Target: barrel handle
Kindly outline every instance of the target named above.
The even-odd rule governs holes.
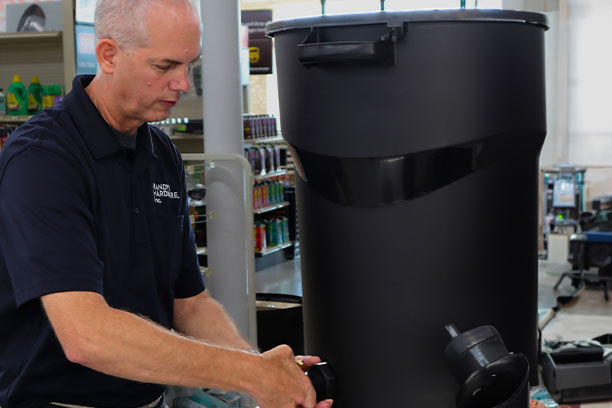
[[[309,33],[305,40],[298,47],[298,59],[303,65],[308,67],[313,66],[340,64],[349,62],[354,63],[364,62],[365,63],[373,63],[381,65],[395,65],[395,44],[403,33],[402,27],[389,27],[389,32],[375,41],[352,41],[330,42],[317,42],[318,32],[314,27]]]

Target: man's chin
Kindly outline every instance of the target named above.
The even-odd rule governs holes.
[[[152,114],[147,118],[147,122],[160,122],[165,120],[169,118],[171,113],[171,109],[170,108],[161,112],[156,112]]]

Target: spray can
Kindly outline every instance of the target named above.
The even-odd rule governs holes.
[[[274,225],[278,244],[282,244],[285,242],[284,237],[284,235],[282,229],[282,221],[279,217],[274,221]]]
[[[266,228],[265,225],[260,223],[257,227],[258,233],[258,240],[259,250],[264,252],[267,248],[266,232]]]
[[[253,229],[254,236],[255,250],[255,251],[259,251],[260,246],[259,246],[260,244],[258,240],[258,227],[256,224]]]
[[[275,220],[273,219],[269,219],[268,222],[268,226],[269,234],[271,242],[271,245],[275,246],[279,245],[278,238],[276,232],[276,227]]]

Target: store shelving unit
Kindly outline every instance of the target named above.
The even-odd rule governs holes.
[[[255,253],[257,257],[261,257],[267,255],[275,253],[286,248],[287,248],[291,247],[294,243],[293,241],[289,241],[282,244],[266,248],[265,250],[261,251],[256,251]]]
[[[295,245],[295,241],[292,239],[279,245],[268,246],[263,250],[256,250],[256,270],[262,269],[282,261],[287,258],[292,259],[295,251],[290,248]],[[254,220],[256,225],[264,223],[266,219],[285,218],[290,219],[290,214],[295,211],[295,208],[289,201],[285,200],[265,207],[254,209]],[[269,171],[262,174],[254,174],[253,179],[254,185],[269,182],[281,181],[285,186],[293,175],[293,171],[292,163],[291,162],[275,171]],[[244,145],[245,149],[256,148],[268,146],[278,146],[285,147],[285,142],[281,134],[280,135],[266,137],[250,138],[244,140]]]
[[[0,88],[7,89],[14,74],[19,74],[26,87],[33,75],[37,75],[42,84],[62,84],[67,92],[71,89],[72,80],[75,74],[75,47],[74,24],[74,0],[62,0],[62,31],[11,33],[0,33]]]
[[[192,133],[174,132],[170,137],[182,153],[184,157],[189,157],[192,152],[200,151],[203,147],[204,135],[196,133]],[[288,200],[275,204],[253,210],[253,215],[254,221],[261,220],[269,216],[287,216],[289,211],[294,212],[295,208]],[[263,174],[254,174],[252,178],[254,184],[277,180],[286,180],[294,175],[293,162],[289,160],[287,165],[276,171]],[[243,140],[245,148],[269,145],[283,145],[285,142],[281,135],[276,136],[248,139]],[[295,245],[295,241],[291,240],[280,245],[268,247],[264,251],[256,252],[256,258],[262,258],[268,255],[274,254],[291,247]],[[198,253],[201,263],[205,264],[207,253]]]
[[[264,175],[259,175],[253,176],[253,181],[258,182],[268,180],[273,178],[278,177],[284,176],[288,174],[287,170],[279,170],[277,171],[268,173]]]
[[[203,277],[203,278],[207,278],[209,276],[211,272],[210,268],[204,266],[200,266],[200,271]]]
[[[7,42],[19,43],[26,44],[32,44],[39,45],[41,42],[49,40],[52,41],[61,41],[62,33],[61,31],[45,31],[41,32],[29,32],[7,33],[0,33],[0,44]]]
[[[261,144],[280,143],[284,143],[284,140],[281,134],[276,136],[266,137],[262,138],[246,139],[245,142],[245,146],[248,146],[252,144]]]
[[[174,132],[170,137],[170,139],[174,141],[187,140],[195,140],[202,141],[203,137],[203,134],[192,133]]]
[[[260,208],[254,210],[254,214],[262,214],[270,212],[279,209],[287,207],[291,204],[290,203],[286,201],[272,205]]]
[[[0,125],[1,123],[12,124],[23,124],[33,116],[27,115],[20,116],[8,115],[0,115]]]

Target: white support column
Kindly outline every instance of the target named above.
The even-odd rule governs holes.
[[[245,250],[248,234],[253,235],[253,219],[246,220],[241,198],[243,194],[243,171],[239,163],[217,162],[214,168],[207,172],[207,212],[216,216],[207,222],[208,265],[212,274],[205,280],[211,293],[227,310],[242,334],[255,346],[257,336],[254,286],[251,253]],[[243,154],[242,92],[240,78],[239,43],[240,12],[238,0],[200,0],[203,26],[203,92],[205,153],[228,153]]]

